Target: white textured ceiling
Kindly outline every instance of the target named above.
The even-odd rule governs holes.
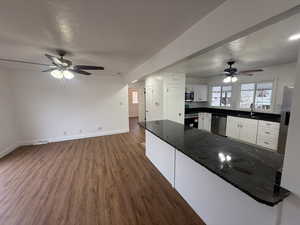
[[[72,52],[71,58],[75,63],[103,65],[109,71],[125,73],[150,57],[223,2],[224,0],[113,0],[106,1],[99,0],[2,0],[0,10],[0,58],[6,58],[33,61],[44,63],[49,63],[43,55],[47,52],[51,53],[51,49],[61,48]],[[35,66],[0,63],[0,67],[33,67]]]
[[[167,72],[176,72],[185,73],[188,75],[198,77],[209,77],[207,76],[222,74],[227,62],[233,58],[236,62],[235,67],[241,70],[255,69],[268,66],[287,63],[296,61],[299,47],[300,41],[287,41],[291,34],[300,33],[300,13],[293,16],[244,37],[226,44],[206,53],[192,57],[167,68],[162,71]]]

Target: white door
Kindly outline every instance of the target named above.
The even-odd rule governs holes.
[[[240,135],[240,125],[239,123],[240,119],[236,117],[234,117],[228,116],[227,119],[226,132],[226,136],[237,139],[239,139]]]
[[[166,90],[166,107],[165,118],[172,121],[184,124],[184,101],[182,101],[184,97],[184,94],[181,89],[177,89],[179,88],[175,86],[173,87],[168,87]]]
[[[164,118],[176,122],[183,124],[184,124],[184,120],[185,88],[185,74],[170,74],[165,76],[164,81],[164,113]]]
[[[250,119],[246,119],[242,118],[241,120],[240,118],[240,128],[241,126],[240,133],[240,139],[243,141],[251,143],[256,144],[257,136],[258,120]]]
[[[153,86],[149,85],[146,86],[146,120],[148,121],[159,120],[163,119],[162,106],[162,84],[157,83],[155,89]]]
[[[151,121],[152,119],[152,112],[153,96],[153,90],[152,86],[146,86],[145,91],[146,89],[146,119],[147,121]]]

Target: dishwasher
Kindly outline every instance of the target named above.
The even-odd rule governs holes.
[[[212,115],[211,132],[218,135],[225,136],[226,136],[226,129],[227,119],[227,115],[219,114],[212,114]]]

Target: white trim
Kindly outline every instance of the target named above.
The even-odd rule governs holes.
[[[101,132],[89,133],[77,135],[63,137],[59,137],[44,139],[29,140],[25,141],[18,142],[10,146],[0,153],[0,158],[4,157],[18,148],[22,146],[33,145],[38,145],[45,144],[53,142],[59,142],[71,140],[81,139],[95,137],[111,135],[124,133],[128,133],[129,131],[129,129],[122,129],[118,130],[108,131]]]
[[[30,140],[22,141],[22,145],[36,145],[45,144],[49,143],[66,141],[71,140],[83,139],[87,138],[103,136],[118,134],[124,133],[128,133],[129,131],[129,129],[121,129],[119,130],[105,131],[99,132],[95,132],[83,134],[73,135],[61,137],[56,137],[41,139]]]
[[[10,146],[3,151],[0,152],[0,158],[2,158],[15,150],[22,145],[19,144],[17,143],[15,144],[14,144]]]

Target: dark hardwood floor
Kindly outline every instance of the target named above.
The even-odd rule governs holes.
[[[22,147],[0,160],[0,225],[7,225],[204,225],[201,220],[181,197],[167,182],[145,156],[143,147],[140,143],[144,141],[144,131],[131,121],[131,133],[54,143],[37,146]]]

